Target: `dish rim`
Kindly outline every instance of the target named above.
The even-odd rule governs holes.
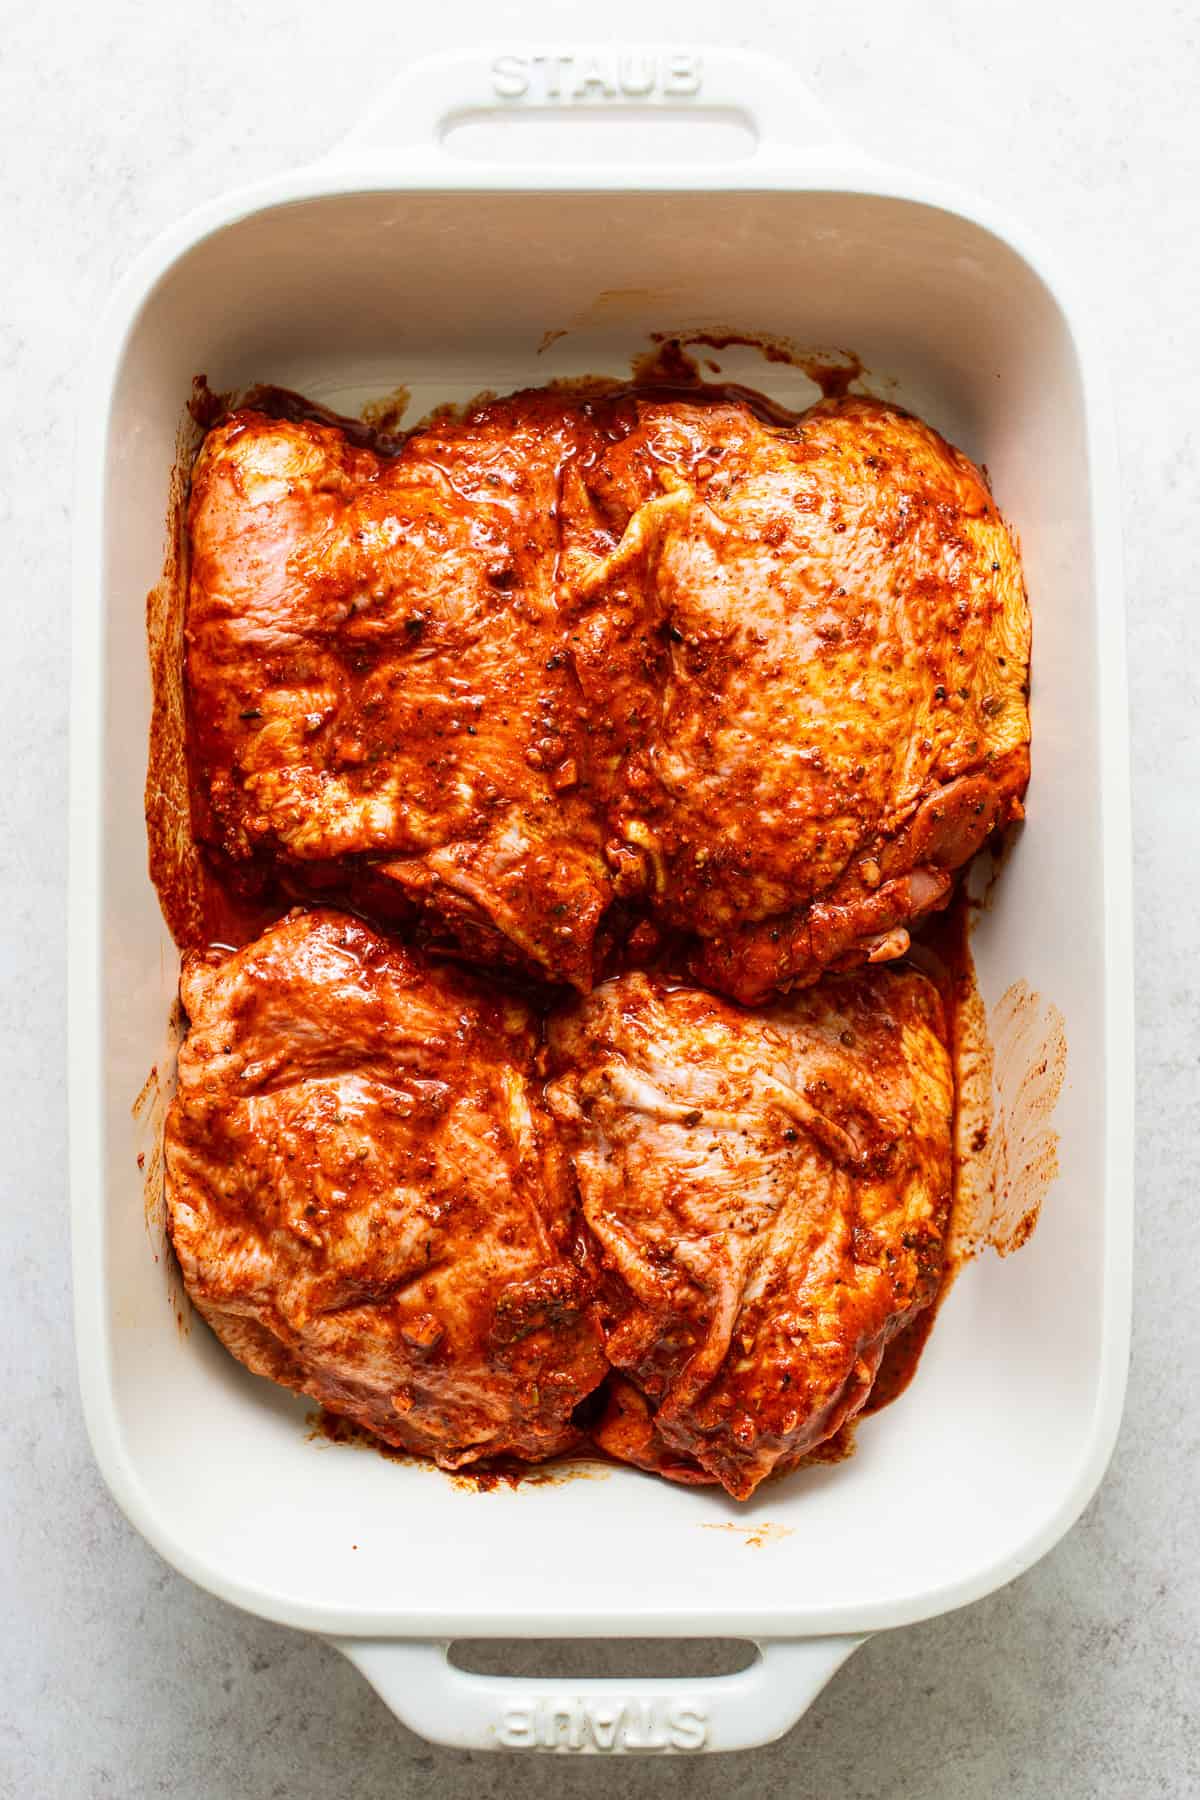
[[[938,181],[850,158],[803,166],[788,158],[745,165],[665,167],[643,182],[589,164],[565,165],[548,181],[543,168],[442,163],[434,179],[423,166],[359,153],[260,180],[199,206],[165,230],[130,266],[103,316],[82,380],[75,491],[71,685],[68,1075],[73,1277],[77,1352],[85,1421],[99,1469],[122,1511],[160,1555],[201,1587],[261,1617],[330,1635],[417,1636],[509,1635],[515,1627],[539,1636],[807,1635],[860,1632],[916,1622],[986,1596],[1031,1566],[1062,1538],[1095,1493],[1113,1452],[1123,1410],[1131,1323],[1133,1187],[1133,1016],[1131,850],[1125,638],[1117,464],[1107,380],[1086,310],[1042,248],[993,209]],[[214,234],[277,207],[391,191],[404,196],[527,194],[830,193],[844,199],[875,198],[941,210],[984,230],[1025,263],[1057,304],[1078,364],[1094,565],[1101,881],[1103,890],[1105,1238],[1096,1400],[1084,1451],[1069,1487],[1017,1552],[999,1555],[967,1577],[923,1591],[905,1604],[812,1608],[786,1603],[765,1616],[709,1607],[642,1612],[625,1605],[606,1611],[513,1614],[459,1607],[421,1614],[337,1609],[227,1578],[218,1565],[195,1553],[148,1499],[118,1428],[105,1326],[104,1205],[96,1188],[104,1165],[101,886],[105,720],[102,577],[109,418],[123,357],[146,303],[179,260]]]

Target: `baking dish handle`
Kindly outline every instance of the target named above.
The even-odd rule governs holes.
[[[792,1728],[840,1666],[864,1640],[862,1636],[756,1641],[757,1656],[751,1666],[731,1674],[695,1679],[652,1678],[635,1680],[506,1678],[463,1671],[449,1661],[449,1640],[329,1640],[358,1667],[398,1718],[413,1731],[432,1742],[467,1750],[509,1749],[569,1753],[667,1754],[685,1752],[743,1750],[771,1742]]]
[[[854,152],[826,109],[790,68],[760,53],[716,47],[689,49],[652,45],[617,48],[610,46],[565,45],[555,49],[506,46],[455,51],[419,60],[401,72],[333,153],[333,161],[376,161],[385,154],[389,163],[463,169],[465,160],[447,149],[447,138],[458,125],[481,121],[511,121],[538,114],[590,132],[587,142],[601,145],[590,161],[604,165],[631,119],[644,112],[702,123],[733,120],[750,131],[754,147],[750,154],[729,159],[743,169],[758,162],[793,161],[800,149],[808,162],[824,156],[841,160]],[[543,183],[556,185],[555,166],[543,159],[537,167]],[[664,160],[691,164],[687,153]]]

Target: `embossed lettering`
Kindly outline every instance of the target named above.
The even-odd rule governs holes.
[[[500,1741],[508,1747],[517,1748],[531,1748],[536,1746],[537,1738],[534,1720],[535,1707],[518,1703],[506,1707],[497,1731]]]
[[[616,1747],[618,1731],[622,1717],[622,1710],[619,1705],[596,1702],[587,1707],[588,1719],[592,1740],[597,1750],[608,1751]]]
[[[572,96],[577,99],[585,99],[593,92],[602,97],[615,98],[617,94],[617,88],[615,83],[606,72],[597,58],[591,58],[581,69]]]
[[[655,1704],[645,1702],[628,1705],[625,1710],[623,1741],[629,1749],[655,1750],[667,1748],[668,1739],[665,1730],[657,1721]]]
[[[647,98],[660,91],[665,97],[690,97],[700,92],[702,81],[701,58],[687,52],[672,53],[661,60],[633,50],[589,56],[577,66],[573,54],[561,52],[543,52],[528,58],[510,53],[496,57],[491,66],[492,91],[501,99],[516,100],[528,97],[536,100],[581,102]]]
[[[530,77],[523,58],[513,55],[507,55],[496,58],[492,66],[493,89],[498,96],[505,98],[518,98],[528,91]]]
[[[702,1749],[708,1741],[708,1716],[705,1708],[690,1700],[654,1701],[612,1698],[585,1700],[563,1696],[543,1696],[529,1703],[515,1702],[506,1705],[496,1732],[499,1741],[507,1747],[565,1752],[692,1751]]]
[[[651,58],[642,58],[630,53],[619,58],[618,79],[621,90],[627,97],[635,98],[647,96],[652,93],[656,84],[657,74],[655,61]]]
[[[547,1705],[541,1727],[540,1740],[545,1747],[577,1750],[583,1748],[583,1730],[579,1704],[560,1699]]]
[[[705,1710],[693,1704],[685,1702],[672,1704],[668,1712],[668,1725],[672,1747],[678,1750],[695,1750],[703,1748],[707,1740],[708,1732],[707,1714]]]
[[[573,55],[565,54],[536,56],[532,59],[535,65],[541,66],[544,72],[544,96],[549,99],[557,99],[562,97],[561,83],[564,72],[574,61]]]
[[[668,59],[663,80],[663,90],[665,94],[676,96],[689,96],[700,92],[702,73],[699,58],[681,53]]]

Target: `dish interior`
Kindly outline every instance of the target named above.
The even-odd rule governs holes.
[[[333,1629],[597,1631],[636,1614],[644,1629],[845,1629],[899,1623],[1015,1574],[1086,1477],[1101,1394],[1105,1211],[1102,874],[1095,612],[1084,400],[1070,328],[1051,292],[1013,250],[969,220],[909,201],[840,193],[421,194],[385,191],[277,205],[214,233],[181,258],[152,291],[126,340],[109,419],[103,548],[104,696],[101,934],[106,1141],[95,1201],[104,1211],[103,1344],[116,1419],[107,1472],[161,1548],[196,1578],[281,1620]],[[1033,768],[1028,822],[972,939],[980,986],[988,1005],[1021,980],[1062,1011],[1068,1043],[1067,1080],[1055,1114],[1060,1170],[1030,1244],[1016,1257],[980,1256],[958,1278],[907,1395],[860,1427],[854,1457],[767,1483],[748,1506],[614,1467],[593,1467],[562,1481],[480,1493],[428,1468],[309,1440],[305,1403],[246,1374],[197,1321],[178,1324],[159,1229],[145,1222],[139,1166],[154,1124],[130,1109],[154,1062],[167,1082],[177,959],[147,875],[142,797],[150,701],[143,605],[163,566],[167,481],[191,378],[202,370],[215,390],[273,381],[350,412],[402,383],[411,391],[410,422],[435,403],[574,374],[624,374],[652,332],[726,328],[858,353],[871,390],[914,409],[985,466],[1023,549],[1034,620]],[[796,406],[817,397],[800,370],[733,349],[716,353],[724,371]],[[756,1549],[740,1527],[782,1526]]]

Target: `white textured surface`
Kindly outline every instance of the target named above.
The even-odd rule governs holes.
[[[599,1768],[441,1753],[405,1734],[346,1663],[314,1642],[235,1614],[165,1569],[119,1517],[96,1477],[79,1418],[70,1335],[65,1217],[63,1057],[68,464],[74,424],[74,376],[91,322],[134,252],[188,205],[246,178],[310,158],[338,137],[401,59],[474,39],[612,33],[670,35],[672,12],[611,0],[601,20],[564,6],[447,4],[419,20],[379,0],[341,11],[263,0],[255,6],[8,8],[0,133],[5,167],[3,518],[7,609],[0,700],[9,774],[3,786],[2,1071],[9,1118],[0,1349],[7,1417],[0,1462],[5,1528],[0,1541],[0,1796],[229,1798],[546,1793],[613,1780]],[[1189,1795],[1200,1788],[1194,1677],[1197,1616],[1193,1260],[1200,996],[1190,949],[1197,922],[1196,536],[1200,134],[1194,109],[1200,58],[1192,9],[1158,0],[1120,9],[912,0],[817,9],[699,0],[678,15],[688,35],[776,49],[822,90],[851,135],[899,161],[948,172],[1058,242],[1090,287],[1110,357],[1123,459],[1134,739],[1140,1018],[1139,1263],[1130,1407],[1112,1472],[1081,1524],[1044,1563],[1006,1591],[962,1613],[871,1643],[851,1661],[789,1740],[749,1757],[621,1768],[620,1790],[927,1797]]]

